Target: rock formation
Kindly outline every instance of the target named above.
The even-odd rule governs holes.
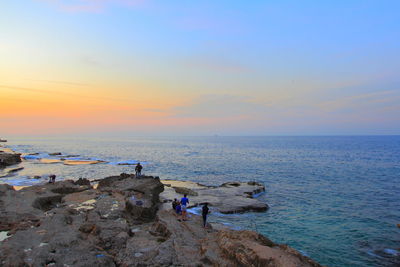
[[[20,162],[21,162],[20,154],[16,153],[12,153],[0,152],[0,168],[5,167],[16,164]]]
[[[206,202],[216,211],[227,214],[247,212],[248,211],[263,212],[268,209],[268,205],[252,197],[256,194],[266,191],[263,185],[256,182],[231,182],[225,183],[219,186],[208,186],[188,181],[161,180],[166,187],[161,196],[162,202],[171,202],[174,198],[187,194],[190,200],[190,204],[189,207],[194,207]]]
[[[159,197],[164,187],[158,178],[147,176],[136,179],[133,175],[124,174],[102,179],[95,188],[83,180],[78,182],[66,181],[27,187],[19,191],[8,185],[0,185],[0,266],[321,266],[287,246],[275,244],[264,236],[252,231],[235,231],[227,229],[219,230],[210,228],[204,229],[201,225],[201,217],[193,215],[187,222],[179,222],[173,210],[158,209],[160,202]]]

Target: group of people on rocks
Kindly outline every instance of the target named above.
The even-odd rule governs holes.
[[[179,201],[175,198],[173,202],[172,203],[172,207],[178,216],[181,216],[181,220],[180,218],[179,221],[187,221],[187,210],[189,202],[189,197],[188,199],[187,194],[184,194],[184,198],[183,196]],[[208,203],[204,203],[202,209],[203,227],[205,228],[207,224],[207,216],[209,213]],[[138,177],[137,178],[141,176],[142,164],[138,163],[135,168],[135,177]],[[55,183],[56,175],[53,174],[49,176],[49,183]]]
[[[178,216],[181,215],[181,219],[177,219],[180,221],[187,221],[187,210],[189,202],[189,199],[187,198],[187,194],[184,194],[184,197],[181,198],[181,200],[177,200],[176,197],[172,203],[172,207]],[[202,209],[203,227],[205,228],[207,224],[207,216],[209,213],[208,203],[204,203]]]
[[[139,163],[141,162],[138,162],[135,168],[135,177],[140,177],[142,175],[141,172],[143,168],[143,166]],[[48,183],[55,183],[56,177],[56,175],[52,174],[53,175],[49,175],[49,179]],[[0,165],[1,167],[2,160],[1,158],[0,161]]]

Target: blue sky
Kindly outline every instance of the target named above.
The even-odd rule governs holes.
[[[112,129],[118,132],[182,134],[270,135],[335,134],[400,134],[400,75],[400,25],[398,13],[400,2],[396,1],[164,1],[138,0],[18,0],[1,3],[0,30],[0,90],[3,96],[0,121],[11,133],[25,131],[43,134],[61,131],[106,132]],[[65,108],[53,115],[50,103],[58,103]],[[17,107],[21,112],[17,114],[10,111],[10,107]],[[74,96],[87,100],[79,104]],[[31,115],[26,117],[27,109]]]

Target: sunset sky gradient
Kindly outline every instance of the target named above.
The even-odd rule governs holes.
[[[320,135],[352,134],[400,134],[400,1],[350,0],[340,1],[176,1],[126,0],[14,0],[0,2],[0,137],[11,135],[105,134],[160,135]]]

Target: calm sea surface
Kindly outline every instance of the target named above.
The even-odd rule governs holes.
[[[136,138],[9,138],[9,142],[4,144],[17,151],[27,153],[38,152],[42,153],[61,152],[65,154],[78,154],[82,157],[101,159],[112,163],[80,166],[68,166],[60,164],[44,164],[34,159],[27,160],[20,164],[25,168],[12,177],[0,179],[0,183],[9,183],[15,185],[28,185],[44,182],[44,179],[35,180],[28,178],[36,175],[45,176],[53,172],[61,179],[76,179],[80,177],[92,179],[96,179],[125,172],[134,172],[134,166],[115,164],[122,161],[136,160],[144,162],[144,173],[166,179],[191,180],[210,185],[217,185],[227,181],[259,181],[266,185],[266,193],[258,197],[271,207],[266,213],[253,213],[223,216],[215,213],[210,216],[213,220],[230,225],[234,228],[243,228],[257,230],[276,242],[288,244],[325,265],[332,266],[398,266],[400,262],[400,229],[396,227],[400,220],[400,136],[365,136],[363,137],[190,137]]]

